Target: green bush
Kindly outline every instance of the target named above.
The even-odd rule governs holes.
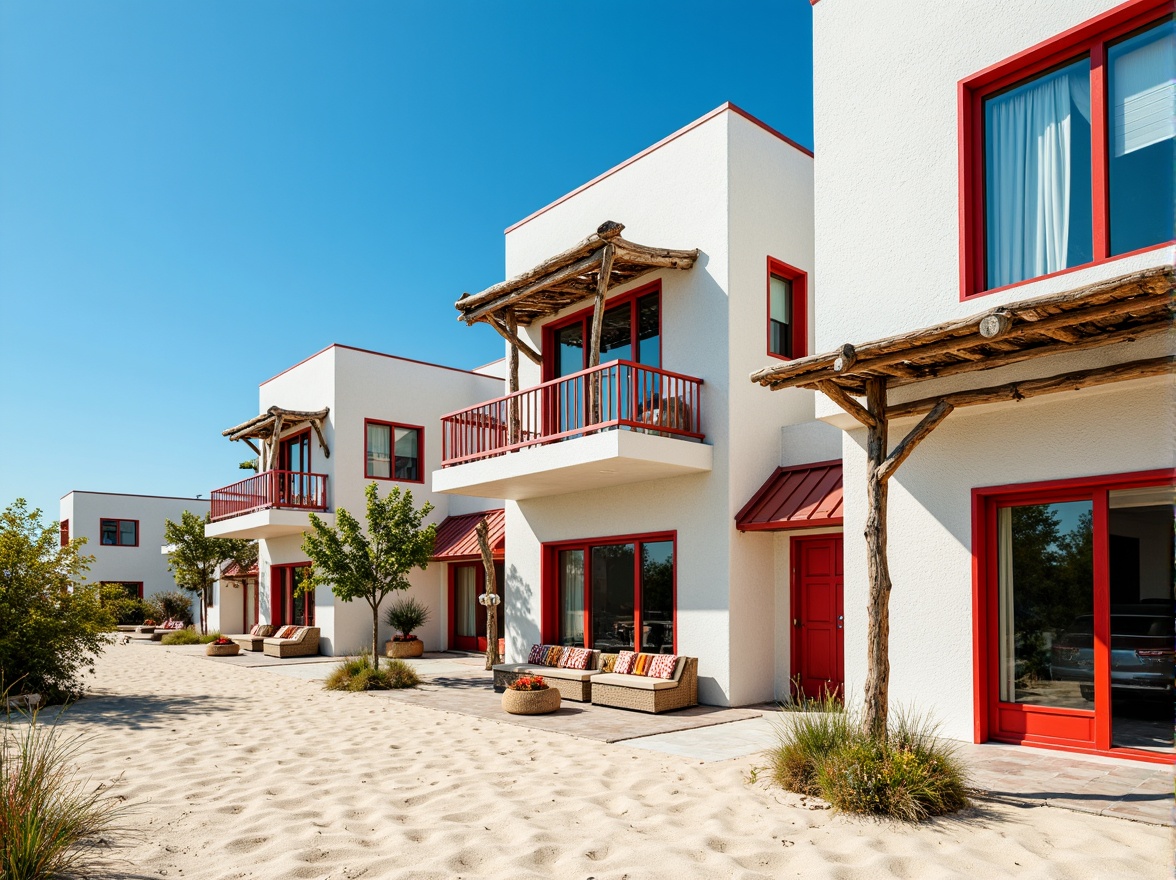
[[[358,657],[344,659],[330,673],[324,684],[325,689],[357,692],[361,691],[399,689],[416,687],[421,681],[413,668],[402,660],[394,659],[388,660],[378,669],[374,668],[370,654],[365,652]]]
[[[183,621],[186,626],[193,623],[191,598],[179,591],[168,591],[156,594],[144,602],[147,616],[160,622],[170,619]]]
[[[819,796],[841,811],[885,816],[912,822],[962,809],[968,806],[965,771],[952,746],[939,739],[937,726],[926,716],[902,712],[894,718],[883,737],[870,736],[857,712],[844,710],[834,700],[826,699],[785,714],[778,730],[780,744],[770,753],[773,778],[782,787],[806,795]]]
[[[101,585],[81,582],[93,558],[79,554],[85,539],[74,539],[62,548],[58,524],[42,525],[40,510],[29,511],[22,498],[0,513],[0,688],[10,688],[13,694],[40,693],[47,702],[60,702],[82,693],[81,673],[93,667],[96,656],[110,640],[109,632],[115,628],[115,619],[103,604]]]
[[[103,605],[118,625],[141,625],[147,616],[147,605],[136,596],[128,595],[128,590],[123,584],[114,582],[108,583],[104,582],[100,584],[101,597]]]
[[[59,877],[84,875],[103,866],[102,851],[93,842],[118,830],[122,804],[78,778],[74,761],[79,739],[61,740],[55,727],[40,724],[34,711],[27,721],[15,722],[11,717],[5,718],[0,735],[0,876],[8,880],[48,880]]]
[[[207,644],[220,637],[220,632],[215,632],[202,635],[193,629],[184,629],[165,634],[161,640],[163,645],[186,645]]]

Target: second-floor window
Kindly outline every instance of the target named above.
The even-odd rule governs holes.
[[[661,367],[661,339],[660,284],[655,282],[608,304],[603,314],[600,350],[600,363],[624,360],[655,367]],[[556,379],[587,369],[594,309],[589,308],[545,328],[547,340],[544,365],[545,379]]]
[[[366,478],[387,479],[411,482],[423,482],[422,447],[423,428],[373,420],[367,420],[365,424],[366,441],[365,474]]]
[[[964,150],[972,149],[965,192],[965,222],[971,225],[965,294],[998,288],[1056,272],[1117,257],[1171,241],[1176,220],[1173,168],[1176,158],[1176,31],[1170,14],[1158,21],[1127,19],[1028,53],[1032,63],[1021,57],[964,83],[971,91],[971,145],[966,131]],[[1155,3],[1139,2],[1134,8],[1155,7]]]
[[[70,540],[70,530],[69,519],[61,520],[60,527],[60,544],[63,548],[68,545]]]
[[[780,261],[768,258],[768,354],[780,358],[793,359],[805,356],[807,352],[807,289],[805,273]]]
[[[138,520],[114,519],[100,519],[100,543],[105,546],[139,546]]]

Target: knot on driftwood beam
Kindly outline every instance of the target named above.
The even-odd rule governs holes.
[[[603,222],[597,229],[597,235],[602,238],[609,239],[617,237],[626,227],[622,224],[612,220]]]

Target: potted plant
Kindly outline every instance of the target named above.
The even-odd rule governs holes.
[[[384,620],[397,632],[392,639],[386,642],[385,648],[386,656],[393,658],[405,658],[418,657],[423,654],[423,642],[414,634],[414,630],[424,625],[430,617],[430,609],[415,598],[410,596],[397,598],[387,609]]]
[[[508,685],[502,696],[503,709],[509,714],[526,715],[546,714],[559,710],[561,702],[561,696],[558,689],[550,687],[541,676],[520,676]]]
[[[234,656],[238,654],[240,650],[240,646],[232,640],[222,635],[210,642],[206,646],[205,651],[208,656]]]

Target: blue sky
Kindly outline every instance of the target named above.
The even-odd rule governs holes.
[[[0,505],[22,496],[56,520],[59,496],[72,489],[205,496],[244,475],[235,468],[249,451],[220,437],[221,429],[257,414],[257,384],[333,341],[468,368],[501,356],[501,341],[488,329],[459,326],[453,301],[503,279],[503,228],[728,100],[811,148],[811,21],[809,0],[734,3],[644,2],[613,7],[566,2],[418,2],[328,0],[0,0],[0,468]]]

